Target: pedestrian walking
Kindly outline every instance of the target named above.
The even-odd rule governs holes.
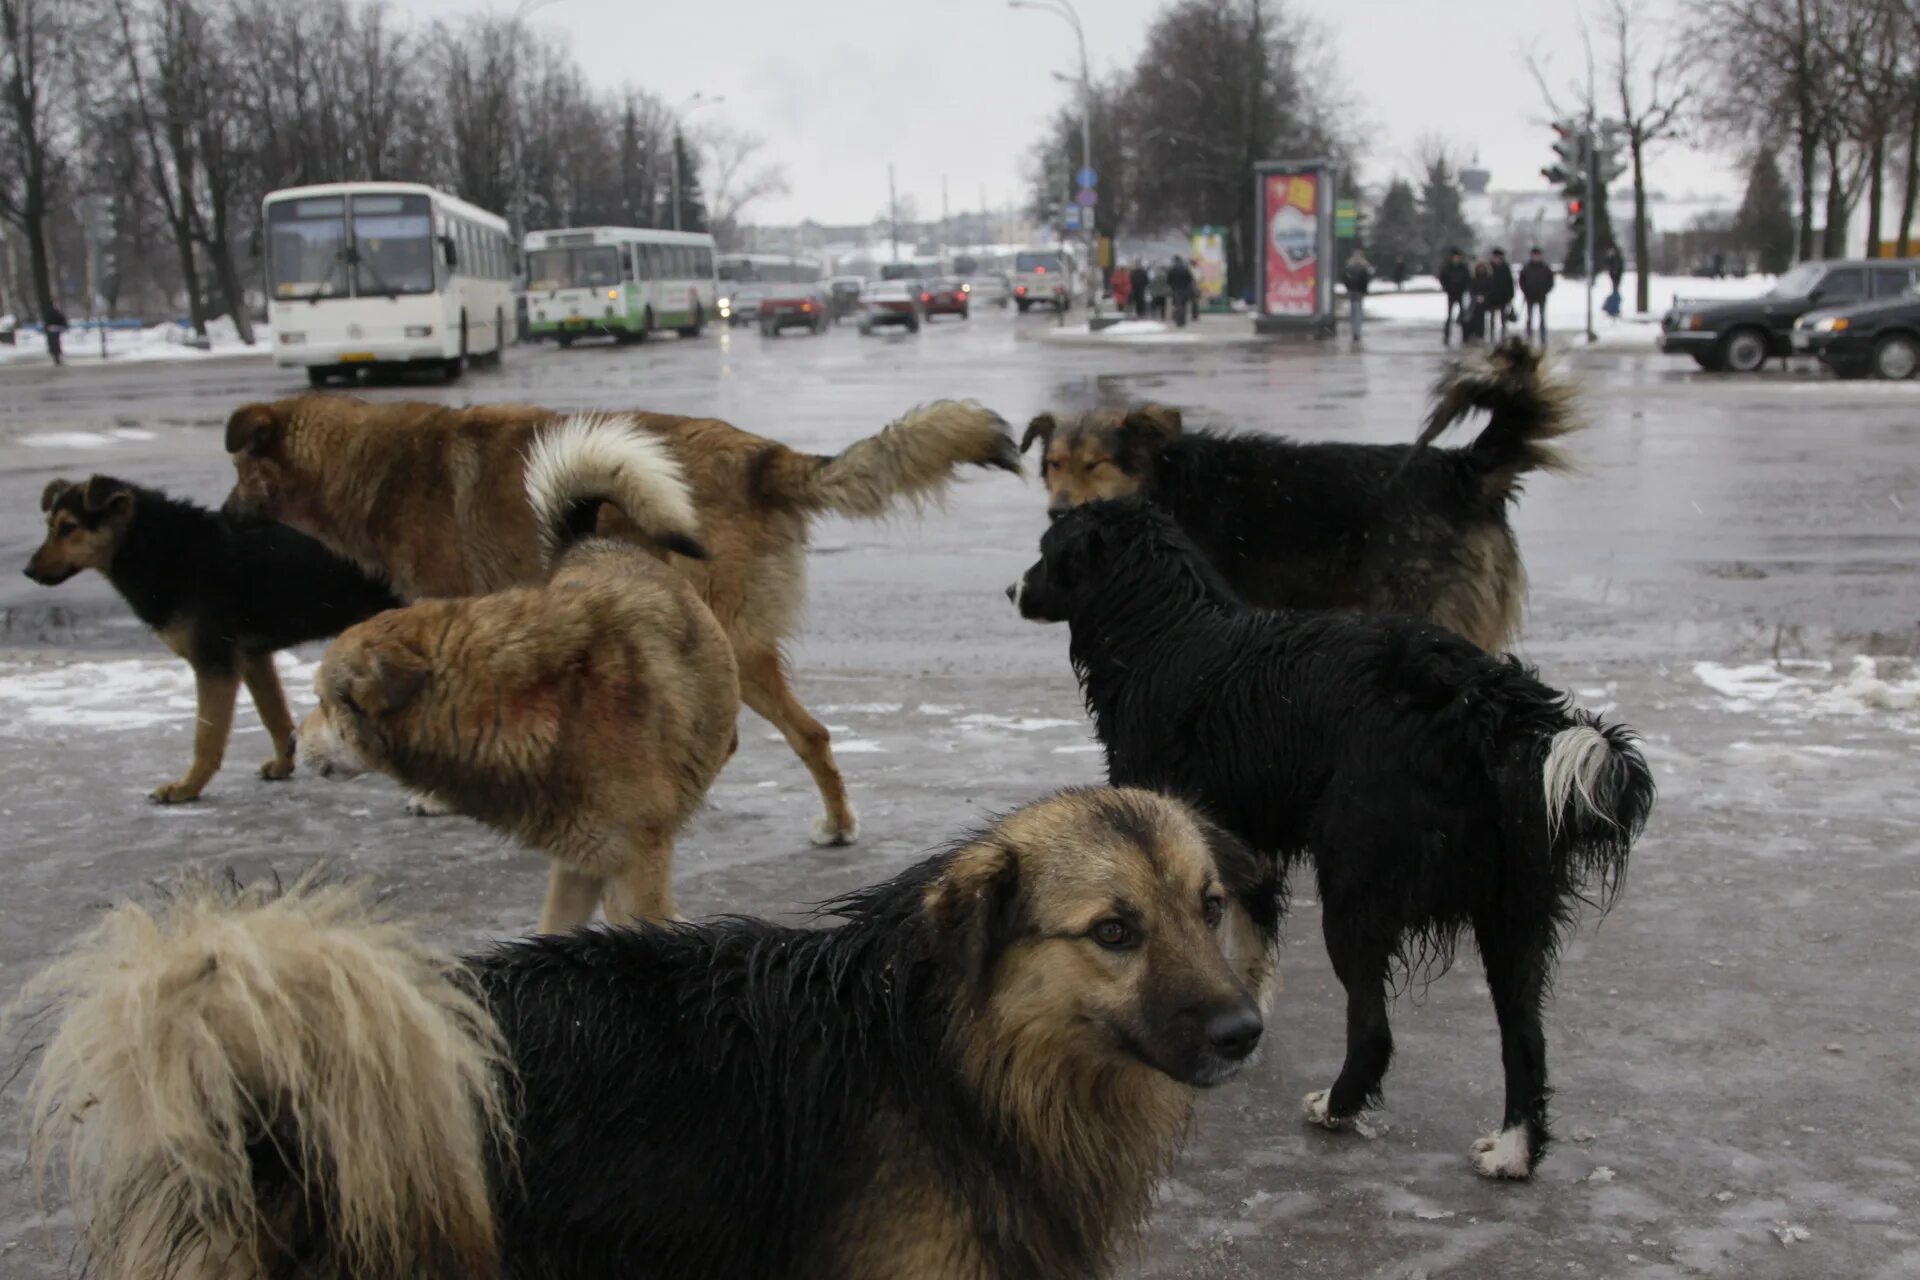
[[[1604,258],[1604,269],[1610,279],[1613,293],[1618,295],[1624,271],[1624,259],[1617,244],[1610,243]]]
[[[1129,291],[1136,318],[1146,318],[1150,300],[1150,278],[1143,261],[1137,259],[1129,275]]]
[[[1439,281],[1447,300],[1447,310],[1443,330],[1443,344],[1450,345],[1453,326],[1457,320],[1464,325],[1466,309],[1466,299],[1471,281],[1470,269],[1460,249],[1448,249],[1448,259],[1439,272]]]
[[[1488,320],[1489,336],[1503,339],[1507,336],[1509,323],[1513,320],[1513,303],[1515,296],[1515,276],[1503,248],[1495,247],[1491,252],[1491,281],[1488,299],[1489,315]]]
[[[1149,286],[1150,312],[1155,319],[1165,320],[1170,286],[1167,267],[1156,264],[1149,273]]]
[[[1130,309],[1132,292],[1132,280],[1131,271],[1123,265],[1116,265],[1110,277],[1110,291],[1116,307],[1124,316]]]
[[[63,365],[63,355],[62,346],[63,336],[69,326],[68,319],[56,304],[51,304],[43,316],[43,327],[48,351],[54,366]]]
[[[1477,343],[1485,337],[1487,331],[1489,298],[1492,287],[1492,271],[1488,260],[1480,259],[1475,261],[1470,269],[1468,299],[1461,326],[1463,343]]]
[[[1547,320],[1547,298],[1555,284],[1555,272],[1545,260],[1541,249],[1536,245],[1530,251],[1527,263],[1522,268],[1519,275],[1519,287],[1525,302],[1526,337],[1532,338],[1536,312],[1538,316],[1540,341],[1544,346],[1548,341]]]
[[[1349,257],[1342,278],[1348,296],[1349,308],[1350,339],[1354,343],[1361,342],[1364,313],[1364,302],[1374,275],[1373,268],[1361,249],[1356,248]]]
[[[1194,276],[1183,258],[1175,254],[1167,270],[1169,298],[1174,312],[1175,322],[1178,327],[1185,327],[1193,304]]]

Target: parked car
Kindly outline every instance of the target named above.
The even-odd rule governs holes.
[[[969,318],[971,289],[968,283],[952,278],[922,281],[921,302],[928,320],[937,315],[957,315],[964,319]]]
[[[862,294],[858,325],[861,335],[869,335],[879,326],[901,326],[912,332],[919,332],[922,316],[920,293],[917,282],[906,280],[882,280],[869,283]]]
[[[1906,290],[1920,259],[1806,261],[1783,275],[1768,293],[1752,299],[1722,300],[1677,300],[1663,319],[1658,345],[1663,352],[1690,355],[1702,368],[1714,371],[1755,372],[1770,358],[1791,355],[1794,323],[1807,313],[1896,296]]]
[[[790,327],[803,327],[813,334],[824,333],[832,323],[830,294],[823,281],[767,285],[758,303],[758,325],[763,336],[772,337]]]
[[[1794,350],[1812,354],[1841,378],[1871,375],[1890,380],[1912,379],[1920,368],[1920,271],[1914,272],[1915,280],[1899,295],[1842,308],[1820,310],[1803,315],[1796,323],[1792,335]]]
[[[768,286],[757,283],[734,283],[729,286],[723,285],[723,291],[717,301],[717,311],[733,328],[754,324],[758,319],[760,303]]]
[[[1069,309],[1072,284],[1070,262],[1066,254],[1058,250],[1022,250],[1015,254],[1013,289],[1016,306],[1023,315],[1034,305],[1050,306],[1061,313]]]
[[[836,321],[849,316],[858,315],[859,302],[864,282],[860,277],[850,276],[833,277],[829,282],[831,317]]]

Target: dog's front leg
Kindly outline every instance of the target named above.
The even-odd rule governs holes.
[[[244,657],[241,669],[244,681],[273,745],[275,756],[260,767],[260,776],[267,780],[285,780],[294,771],[294,743],[293,722],[271,653]]]
[[[555,861],[550,864],[549,886],[536,931],[542,934],[566,933],[590,922],[599,904],[604,882],[603,877],[588,875]]]
[[[194,801],[220,767],[231,728],[240,682],[234,670],[204,670],[195,668],[197,707],[193,760],[186,777],[160,786],[151,793],[152,800],[165,804]]]

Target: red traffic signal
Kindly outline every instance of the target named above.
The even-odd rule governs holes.
[[[1567,202],[1567,212],[1569,217],[1577,217],[1581,214],[1583,207],[1582,201],[1578,199],[1574,199]]]

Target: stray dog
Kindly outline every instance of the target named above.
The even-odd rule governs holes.
[[[1043,799],[890,880],[827,905],[845,923],[812,930],[735,917],[700,924],[590,930],[505,944],[464,962],[438,954],[370,913],[353,887],[303,881],[283,895],[192,882],[155,909],[121,905],[22,995],[57,1020],[28,1100],[37,1167],[60,1155],[97,1269],[108,1280],[159,1280],[173,1276],[566,1280],[1079,1280],[1108,1274],[1137,1232],[1190,1122],[1194,1091],[1231,1080],[1262,1038],[1262,1020],[1222,942],[1251,855],[1178,802],[1146,792],[1088,789]]]
[[[1091,501],[1141,495],[1171,514],[1241,598],[1258,607],[1400,612],[1430,618],[1492,653],[1507,649],[1520,631],[1527,580],[1507,514],[1527,472],[1568,466],[1551,441],[1575,429],[1570,390],[1547,374],[1541,355],[1516,338],[1477,363],[1453,365],[1436,387],[1437,402],[1416,444],[1396,446],[1299,442],[1280,437],[1183,431],[1180,410],[1159,406],[1099,411],[1063,422],[1046,413],[1031,422],[1021,446],[1042,443],[1042,473],[1052,514]],[[1442,431],[1475,408],[1489,411],[1491,421],[1470,446],[1460,449],[1426,448]]]
[[[230,419],[225,440],[238,472],[230,506],[286,520],[390,579],[406,599],[479,594],[542,580],[546,568],[524,496],[525,459],[537,438],[563,416],[537,407],[500,405],[461,408],[311,395],[239,408]],[[826,731],[791,693],[781,646],[796,629],[805,595],[805,554],[812,516],[827,510],[851,517],[879,517],[898,503],[937,496],[963,462],[1019,472],[1019,456],[999,416],[970,403],[942,402],[914,410],[892,425],[831,457],[803,454],[716,420],[634,413],[632,420],[667,443],[692,489],[707,561],[678,560],[729,635],[737,659],[743,701],[777,727],[810,771],[827,810],[812,832],[816,844],[844,844],[857,838],[857,825]]]
[[[96,475],[82,483],[53,479],[41,495],[48,534],[25,568],[26,577],[52,587],[89,568],[99,571],[172,651],[187,661],[195,674],[197,706],[192,765],[184,776],[155,788],[150,797],[161,804],[195,800],[222,765],[240,685],[244,681],[272,741],[274,756],[259,768],[262,779],[285,780],[294,768],[293,725],[272,654],[281,649],[335,635],[344,628],[400,603],[388,587],[304,534],[280,524],[241,521],[112,477]]]
[[[537,438],[524,470],[527,494],[550,569],[547,583],[474,598],[422,601],[351,628],[330,646],[315,680],[320,702],[300,728],[301,755],[324,776],[374,767],[522,840],[553,860],[539,931],[564,932],[589,921],[605,893],[608,920],[618,923],[676,916],[671,884],[673,842],[736,747],[740,684],[726,635],[688,581],[661,562],[665,551],[700,560],[696,517],[678,465],[660,439],[623,418],[583,416],[562,422]],[[603,523],[623,536],[600,536]]]
[[[1399,616],[1255,610],[1242,603],[1168,514],[1133,499],[1080,506],[1057,519],[1042,538],[1041,558],[1009,592],[1026,618],[1071,624],[1071,655],[1115,784],[1158,788],[1192,801],[1251,846],[1287,865],[1310,856],[1317,875],[1328,954],[1348,996],[1347,1058],[1335,1085],[1304,1100],[1311,1120],[1341,1128],[1378,1100],[1393,1046],[1384,996],[1392,965],[1447,959],[1469,926],[1482,955],[1500,1027],[1507,1093],[1502,1130],[1474,1144],[1474,1167],[1488,1177],[1527,1178],[1549,1142],[1547,1070],[1540,1011],[1559,945],[1581,900],[1610,906],[1655,796],[1651,777],[1629,728],[1603,725],[1514,659],[1493,658],[1432,623]]]

